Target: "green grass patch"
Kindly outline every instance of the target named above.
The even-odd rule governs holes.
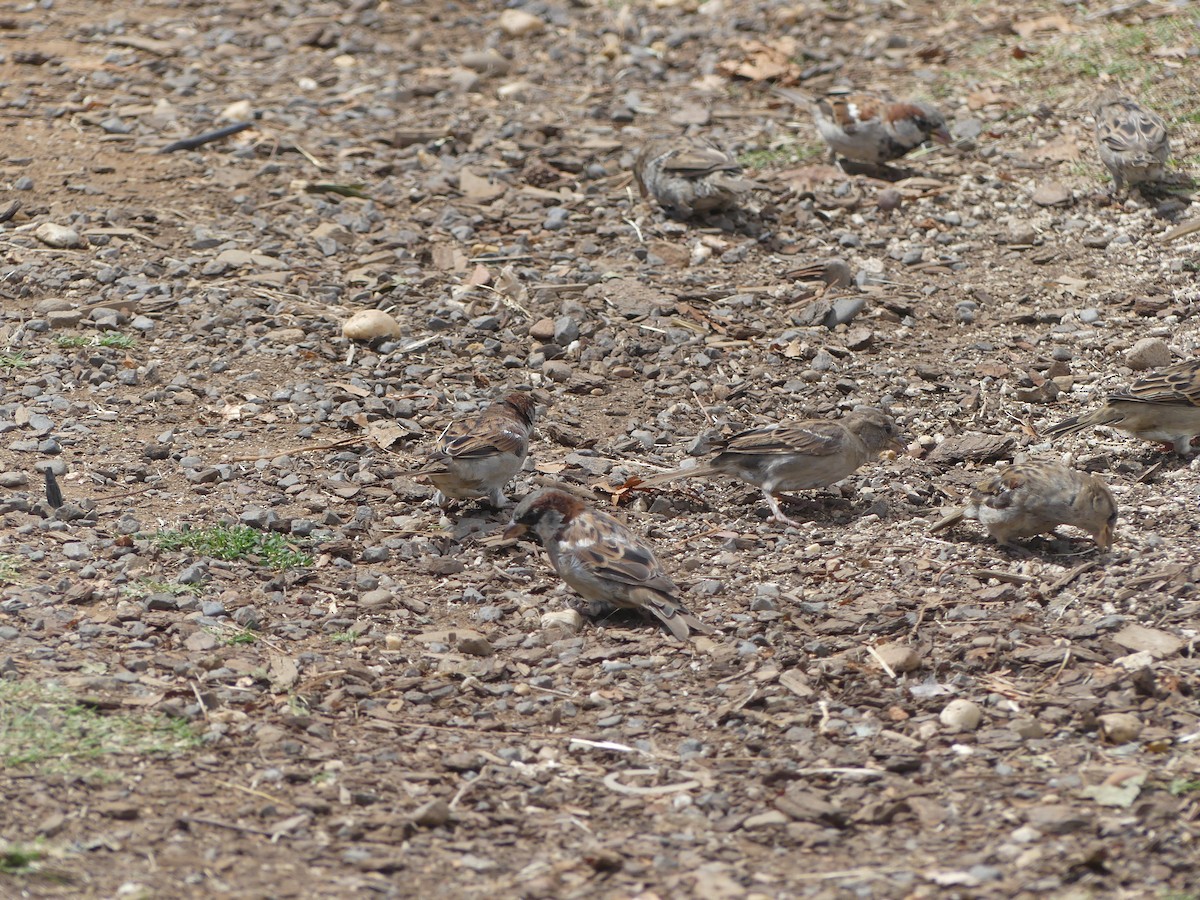
[[[109,756],[175,753],[198,746],[199,737],[187,722],[150,711],[118,711],[105,714],[82,704],[65,688],[53,682],[0,681],[0,768],[43,773],[77,773],[89,763],[102,762]]]
[[[252,631],[247,629],[243,629],[232,634],[224,639],[227,645],[244,645],[254,643],[257,639],[257,635]]]
[[[100,335],[59,335],[54,338],[55,344],[62,349],[71,348],[102,347],[120,349],[129,349],[136,345],[137,341],[135,337],[117,332],[106,332]]]
[[[774,165],[783,165],[799,163],[823,156],[826,152],[822,144],[789,143],[784,145],[746,151],[738,157],[739,164],[747,169],[758,170]]]
[[[1168,788],[1169,792],[1174,796],[1178,796],[1194,792],[1200,791],[1200,779],[1178,778],[1171,781]]]
[[[340,631],[329,635],[329,640],[336,643],[351,643],[357,638],[358,634],[353,631]]]
[[[28,848],[21,845],[12,844],[0,849],[0,873],[10,875],[23,875],[33,873],[36,863],[41,859],[42,853],[34,848]]]
[[[141,599],[154,594],[188,595],[197,596],[203,594],[205,587],[201,584],[183,584],[175,582],[164,582],[147,579],[143,579],[122,588],[122,593],[132,599]]]
[[[0,368],[14,369],[29,368],[33,363],[26,356],[24,351],[9,351],[0,351]]]
[[[21,557],[11,554],[6,554],[0,553],[0,584],[11,584],[18,583],[20,579],[20,571]]]
[[[191,550],[199,554],[226,561],[243,560],[260,563],[275,569],[284,569],[307,566],[313,563],[313,556],[295,548],[282,535],[265,533],[246,526],[216,526],[196,530],[160,531],[151,538],[154,545],[165,550]]]

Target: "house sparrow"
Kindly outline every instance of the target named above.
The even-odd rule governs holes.
[[[849,160],[878,166],[900,158],[930,139],[948,145],[952,139],[942,114],[930,104],[920,101],[892,101],[860,93],[835,93],[816,101],[800,93],[773,86],[773,93],[810,108],[818,131],[833,153]]]
[[[787,524],[798,524],[784,514],[777,499],[780,493],[828,486],[844,479],[889,445],[898,446],[898,428],[891,417],[876,409],[862,409],[837,420],[802,420],[748,430],[732,436],[710,461],[693,467],[681,468],[650,477],[638,484],[638,488],[651,487],[680,478],[721,474],[740,479],[760,488],[775,520]]]
[[[965,518],[979,521],[1001,545],[1012,546],[1014,540],[1052,531],[1061,523],[1088,531],[1103,551],[1112,545],[1117,517],[1116,503],[1108,487],[1097,477],[1054,462],[1027,462],[1006,467],[993,477],[978,483],[967,504],[931,526],[930,531],[937,531],[956,524]]]
[[[1178,455],[1188,457],[1196,450],[1191,446],[1192,438],[1200,434],[1200,359],[1193,359],[1164,368],[1135,381],[1128,389],[1109,395],[1102,406],[1095,411],[1070,418],[1045,430],[1045,436],[1051,438],[1079,432],[1098,425],[1109,425],[1141,439],[1168,443]]]
[[[424,466],[412,474],[426,475],[437,489],[434,499],[439,506],[445,507],[449,501],[487,498],[492,505],[498,507],[507,503],[502,490],[521,468],[527,455],[536,412],[534,400],[527,392],[513,392],[489,406],[473,420],[462,420],[451,423],[442,434]]]
[[[1160,116],[1119,91],[1109,90],[1102,94],[1093,105],[1098,150],[1101,159],[1112,175],[1116,192],[1121,192],[1129,185],[1162,181],[1170,150],[1166,123]]]
[[[624,525],[612,517],[589,507],[580,499],[562,490],[543,488],[525,497],[514,510],[512,521],[504,536],[511,539],[530,530],[547,551],[552,566],[564,581],[587,600],[600,608],[615,607],[640,610],[654,615],[678,640],[686,640],[691,629],[706,634],[716,630],[691,614],[677,598],[678,590],[648,547]]]
[[[681,137],[652,141],[641,149],[635,159],[633,172],[643,198],[650,196],[671,216],[686,220],[694,214],[736,208],[740,197],[760,184],[742,176],[742,168],[731,154],[706,139]]]

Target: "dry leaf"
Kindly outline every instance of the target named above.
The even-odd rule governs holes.
[[[409,431],[393,422],[375,422],[368,428],[367,437],[376,444],[380,449],[387,450],[394,444],[407,436]]]
[[[1063,14],[1052,14],[1034,19],[1013,23],[1013,31],[1021,37],[1027,39],[1037,32],[1050,31],[1056,31],[1066,34],[1079,30]]]
[[[444,271],[465,271],[468,265],[468,257],[458,246],[444,244],[434,244],[431,249],[431,258],[434,266]]]
[[[548,462],[538,462],[535,467],[536,471],[546,474],[558,474],[565,470],[568,466],[564,463]]]
[[[459,187],[463,194],[470,200],[478,202],[489,202],[503,195],[507,189],[507,185],[501,182],[493,182],[487,178],[476,174],[468,168],[463,168],[459,175]]]
[[[1057,162],[1073,161],[1082,158],[1082,153],[1076,140],[1072,136],[1062,135],[1032,152],[1031,156],[1035,159]]]

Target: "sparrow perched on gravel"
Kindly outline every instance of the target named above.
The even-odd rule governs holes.
[[[572,494],[552,488],[544,488],[525,497],[514,510],[512,522],[504,534],[507,539],[531,531],[547,551],[552,566],[564,581],[587,600],[604,607],[617,607],[644,611],[654,616],[679,640],[686,640],[690,630],[711,634],[714,629],[691,614],[678,599],[678,589],[647,546],[625,526],[614,518],[590,507]]]
[[[776,521],[793,525],[798,524],[784,514],[777,499],[781,493],[829,486],[847,477],[889,445],[898,446],[898,429],[893,419],[879,410],[863,408],[838,420],[802,420],[748,430],[732,436],[708,462],[651,476],[638,484],[637,488],[651,487],[677,479],[718,474],[730,476],[760,487]]]
[[[991,478],[978,483],[967,504],[931,526],[930,531],[937,531],[956,524],[965,518],[979,521],[1001,545],[1012,546],[1014,540],[1052,531],[1059,525],[1070,525],[1089,532],[1102,550],[1112,545],[1118,508],[1109,489],[1099,478],[1055,462],[1035,462],[1010,465]]]
[[[643,198],[650,196],[671,216],[685,220],[695,214],[736,208],[741,197],[760,184],[742,176],[742,168],[733,156],[707,139],[682,137],[649,141],[635,157],[633,172]]]
[[[507,503],[502,490],[521,468],[528,453],[536,412],[534,400],[527,392],[512,392],[499,401],[491,404],[475,419],[452,422],[441,435],[426,464],[412,474],[425,474],[437,489],[434,499],[439,506],[445,507],[449,501],[487,498],[492,505],[498,507]]]
[[[1135,381],[1128,389],[1109,395],[1102,406],[1095,411],[1067,419],[1045,430],[1045,437],[1056,438],[1100,425],[1109,425],[1142,439],[1167,443],[1178,455],[1188,457],[1197,451],[1191,445],[1193,438],[1200,434],[1200,359],[1193,359],[1164,368]]]
[[[931,105],[921,101],[893,101],[861,93],[835,93],[815,101],[802,93],[772,86],[773,93],[811,109],[817,129],[834,154],[849,160],[878,166],[900,158],[930,139],[946,145],[952,140],[942,113]]]
[[[1162,117],[1116,90],[1109,90],[1102,94],[1093,105],[1097,143],[1101,159],[1112,175],[1116,192],[1122,192],[1127,185],[1157,182],[1163,179],[1167,160],[1170,152],[1167,127]]]

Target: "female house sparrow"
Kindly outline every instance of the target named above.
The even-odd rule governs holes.
[[[1060,524],[1072,525],[1091,534],[1100,548],[1105,551],[1112,544],[1117,513],[1115,500],[1105,483],[1095,476],[1052,462],[1028,462],[1007,467],[993,477],[979,483],[967,504],[931,526],[930,531],[937,531],[958,523],[964,518],[979,521],[1000,544],[1010,546],[1014,540],[1052,531]]]
[[[499,401],[489,405],[476,419],[453,422],[443,432],[424,466],[412,474],[426,474],[437,489],[434,499],[439,506],[445,507],[448,501],[487,498],[492,505],[498,507],[506,504],[503,489],[521,468],[527,455],[536,412],[534,401],[528,393],[512,392]]]
[[[706,139],[680,137],[649,142],[635,157],[633,172],[643,198],[652,196],[669,215],[684,220],[694,214],[736,208],[741,195],[758,186],[756,182],[742,177],[742,169],[733,156]]]
[[[689,629],[710,634],[715,630],[691,614],[677,598],[678,588],[666,574],[650,549],[619,521],[586,505],[583,501],[566,492],[551,488],[544,488],[524,498],[514,510],[512,523],[504,534],[506,538],[517,537],[530,529],[548,553],[552,567],[567,584],[591,603],[645,611],[654,616],[679,640],[687,640]]]
[[[1047,429],[1044,434],[1051,439],[1099,425],[1110,425],[1144,440],[1157,441],[1170,445],[1178,455],[1186,457],[1195,452],[1191,445],[1192,439],[1200,433],[1200,358],[1172,365],[1137,380],[1126,390],[1109,395],[1101,407],[1092,412],[1070,418]]]
[[[861,93],[837,93],[815,101],[798,92],[772,87],[775,93],[811,109],[817,129],[834,154],[849,160],[878,166],[900,158],[930,139],[948,145],[952,139],[942,114],[930,104],[920,101],[891,101]]]
[[[780,493],[829,486],[848,476],[886,447],[897,444],[898,427],[891,417],[876,409],[862,409],[837,420],[802,420],[748,430],[732,436],[709,462],[652,476],[639,484],[637,488],[650,487],[681,478],[721,474],[737,478],[761,488],[776,521],[793,525],[797,524],[783,513],[777,498]]]
[[[1098,97],[1093,106],[1097,143],[1101,159],[1112,175],[1116,191],[1122,192],[1125,186],[1162,181],[1165,167],[1170,152],[1167,125],[1160,116],[1118,91],[1110,90]]]

